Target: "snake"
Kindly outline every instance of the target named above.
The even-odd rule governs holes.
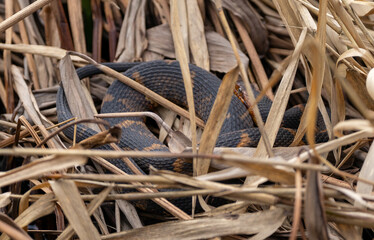
[[[188,110],[188,108],[184,82],[179,62],[170,60],[156,60],[147,62],[123,63],[103,63],[108,67],[121,73],[172,102]],[[261,134],[245,104],[234,93],[232,98],[216,144],[219,147],[256,147],[261,137]],[[106,120],[111,124],[121,127],[122,131],[118,146],[125,150],[134,150],[156,152],[168,152],[169,148],[156,137],[148,128],[143,117],[126,117],[124,118],[110,118]],[[142,93],[137,91],[116,79],[109,87],[103,99],[100,113],[135,112],[152,111],[156,104]],[[206,123],[208,119],[222,81],[214,74],[190,63],[189,67],[193,88],[193,94],[196,115]],[[147,175],[150,165],[157,169],[168,170],[181,173],[192,173],[192,162],[176,158],[159,158],[143,157],[130,160]],[[275,141],[274,146],[288,146],[292,143],[302,115],[302,107],[294,107],[285,111],[283,120]],[[70,110],[63,88],[61,86],[57,92],[56,105],[58,121],[63,122],[74,117]],[[88,65],[77,69],[77,74],[80,80],[103,72],[94,65]],[[77,124],[76,137],[78,142],[98,133],[84,124]],[[273,102],[264,96],[257,104],[262,118],[265,122]],[[133,173],[122,160],[113,158],[110,162],[125,172],[131,174]],[[328,140],[327,133],[322,125],[316,135],[316,142],[324,142]],[[185,205],[184,209],[191,208],[190,201],[186,205],[185,198],[174,200],[178,206]],[[74,135],[74,128],[70,127],[64,130],[64,134],[72,140]],[[110,146],[105,145],[99,148],[111,150]],[[260,93],[254,90],[256,96]]]

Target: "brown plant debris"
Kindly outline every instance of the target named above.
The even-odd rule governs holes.
[[[374,70],[374,4],[369,1],[323,1],[195,0],[80,0],[1,0],[0,8],[0,239],[221,239],[275,239],[279,238],[300,239],[374,239],[374,200],[373,195],[374,169]],[[144,77],[137,72],[132,75],[135,81],[100,64],[104,62],[144,62],[164,59],[169,63],[176,58],[180,63],[186,94],[186,106],[180,106],[143,86]],[[242,147],[254,140],[248,133],[239,134],[237,148],[214,147],[225,119],[232,117],[227,112],[234,93],[249,109],[240,118],[252,116],[262,137],[256,147]],[[115,78],[144,94],[152,112],[99,114],[102,102],[116,101],[118,96],[104,95]],[[197,65],[222,79],[217,99],[206,122],[195,114],[196,103],[193,94],[195,72],[188,69],[188,62]],[[108,118],[125,116],[132,118],[122,122],[122,127],[147,126],[171,151],[159,151],[165,146],[156,143],[140,149],[118,147],[124,129],[108,124]],[[298,118],[299,126],[287,131],[295,137],[289,146],[275,147],[278,132],[284,123],[285,110],[293,107],[304,110]],[[175,159],[171,167],[179,173],[150,167],[142,171],[134,160],[139,158]],[[64,89],[68,105],[74,117],[60,124],[57,117],[56,94],[61,85]],[[75,70],[90,63],[96,65],[103,73],[79,81]],[[93,128],[98,133],[79,142],[84,133],[75,128],[73,140],[63,134],[69,125],[72,130],[78,122],[86,132]],[[258,103],[265,96],[273,101],[266,120],[260,115]],[[321,131],[328,135],[330,141],[315,144],[315,135]],[[184,197],[190,206],[184,207],[173,199]],[[203,105],[214,98],[207,96],[199,96]],[[121,97],[124,105],[137,100]],[[184,174],[185,167],[193,165],[191,174]],[[325,123],[321,130],[316,125],[317,121]],[[126,164],[126,169],[112,163]],[[144,119],[144,123],[134,119]]]

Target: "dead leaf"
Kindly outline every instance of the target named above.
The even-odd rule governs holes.
[[[256,237],[252,239],[263,239],[269,236],[276,231],[283,222],[286,217],[284,210],[280,208],[275,208],[271,210],[261,211],[254,213],[227,215],[182,221],[177,221],[152,225],[140,229],[136,229],[120,233],[117,233],[104,236],[102,239],[160,239],[204,239],[236,234],[258,234],[261,238]]]
[[[37,219],[38,219],[51,213],[55,209],[55,205],[54,194],[50,193],[44,195],[28,208],[20,215],[13,221],[20,227],[23,228],[27,226],[29,224]],[[10,239],[4,234],[3,233],[0,237],[1,240]]]
[[[50,181],[50,184],[54,193],[55,193],[57,198],[66,217],[80,239],[100,239],[100,235],[91,220],[84,203],[80,197],[80,194],[74,182],[70,180],[62,180]]]
[[[224,79],[223,79],[217,94],[216,100],[215,101],[203,132],[202,137],[200,142],[199,153],[205,153],[207,154],[212,153],[215,146],[224,121],[226,119],[226,115],[229,108],[235,87],[235,85],[239,75],[239,69],[240,68],[236,67],[225,75]],[[198,159],[196,166],[197,171],[197,175],[201,175],[207,173],[210,163],[210,159]]]
[[[327,230],[327,226],[328,226],[326,217],[325,212],[324,201],[323,203],[324,198],[322,190],[322,184],[319,172],[311,170],[307,170],[307,177],[304,212],[304,219],[308,233],[308,236],[312,239],[329,239]],[[315,163],[320,162],[313,155],[310,162]]]
[[[141,0],[139,1],[131,1],[129,5],[126,10],[125,16],[123,22],[118,40],[118,44],[116,52],[116,60],[119,62],[131,62],[135,60],[139,60],[144,50],[146,49],[147,43],[145,36],[146,31],[145,26],[145,12],[146,0]]]
[[[3,213],[0,213],[0,232],[4,233],[0,238],[1,239],[5,239],[6,237],[6,235],[12,239],[24,239],[31,240],[30,236],[20,227],[9,217]]]
[[[0,208],[4,208],[6,206],[11,202],[10,198],[11,192],[7,192],[0,194]]]
[[[60,62],[60,70],[62,85],[71,113],[79,119],[92,119],[97,112],[94,106],[93,101],[91,97],[89,97],[87,89],[81,83],[69,55],[66,55]],[[86,125],[98,132],[100,132],[100,128],[95,124],[88,124]]]
[[[85,164],[88,158],[82,157],[76,157],[72,158],[68,156],[47,156],[49,157],[42,158],[17,168],[8,171],[0,176],[0,187],[6,186],[14,183],[22,181],[28,179],[37,177],[49,172],[56,171],[75,166]]]

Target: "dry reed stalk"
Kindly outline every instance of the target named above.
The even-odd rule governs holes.
[[[77,236],[84,239],[99,238],[113,239],[126,237],[195,239],[252,234],[254,239],[277,238],[279,233],[292,239],[300,235],[358,239],[362,237],[362,228],[374,228],[373,206],[372,141],[373,135],[374,104],[372,85],[374,58],[373,24],[370,20],[374,5],[368,2],[320,1],[319,5],[312,1],[270,1],[246,0],[214,2],[198,0],[186,5],[188,1],[173,1],[171,5],[165,0],[143,1],[85,1],[81,3],[38,0],[29,5],[27,0],[19,0],[20,9],[11,0],[0,6],[2,11],[0,32],[5,32],[0,47],[5,53],[0,59],[0,98],[8,114],[3,114],[0,123],[0,160],[6,167],[0,175],[2,190],[9,191],[0,195],[0,205],[12,219],[0,213],[0,230],[4,233],[0,239],[19,238],[29,239],[24,230],[31,222],[43,222],[45,213],[56,219],[55,229],[39,225],[40,230],[28,231],[34,238],[54,233],[61,239]],[[61,78],[70,72],[58,67],[58,61],[72,48],[92,56],[97,62],[105,60],[130,61],[178,58],[181,63],[190,107],[194,105],[192,98],[192,85],[189,81],[187,62],[191,62],[224,77],[219,95],[206,125],[198,151],[177,153],[125,151],[112,143],[114,151],[105,151],[75,148],[63,150],[72,143],[60,133],[51,132],[57,122],[55,103],[56,91]],[[238,69],[230,71],[237,63],[257,119],[262,135],[268,138],[256,148],[214,148],[231,96]],[[200,158],[194,170],[202,175],[195,177],[181,175],[166,171],[151,170],[152,175],[142,175],[130,159],[139,157],[165,158]],[[271,148],[287,107],[300,103],[307,103],[294,143],[299,143],[306,131],[311,146]],[[194,147],[198,141],[194,125],[175,117],[177,113],[201,126],[205,125],[193,112],[184,110],[139,86],[134,86],[167,109],[159,110],[170,119],[164,121],[193,138]],[[198,195],[222,197],[236,202],[211,209],[200,196],[200,204],[207,212],[194,219],[166,200],[177,196],[194,197]],[[139,200],[152,199],[179,220],[170,221],[162,216],[157,216],[163,223],[144,226],[141,221],[150,216],[138,216],[134,207],[124,200]],[[90,108],[98,108],[108,85],[113,81],[110,77],[101,75],[90,79],[87,85],[93,96],[78,92],[82,98],[96,101]],[[275,92],[274,102],[264,126],[258,117],[257,102],[271,90]],[[321,113],[331,140],[325,143],[313,145],[317,108]],[[121,158],[139,175],[128,175],[104,159]],[[262,91],[255,101],[248,82],[261,82]],[[247,184],[241,185],[216,182],[237,177],[248,177]],[[134,82],[101,66],[105,73],[129,84]],[[90,62],[71,54],[75,66],[82,66]],[[89,156],[93,160],[91,165],[78,168],[72,166],[84,164]],[[249,55],[255,69],[246,69]],[[67,93],[67,97],[76,102],[75,94]],[[114,193],[113,188],[124,189],[125,193]],[[306,230],[300,227],[300,218],[305,222]],[[68,9],[70,22],[67,22],[65,9]],[[19,158],[24,162],[22,166],[16,166]],[[137,189],[137,193],[130,193],[125,189]],[[303,163],[310,158],[316,163]],[[319,156],[320,165],[312,155]],[[65,216],[70,225],[65,227]],[[92,27],[94,40],[89,32]],[[208,173],[208,168],[217,170]],[[260,183],[269,180],[265,186]],[[174,141],[181,143],[180,137]],[[73,69],[69,62],[71,75]]]
[[[197,142],[196,123],[195,105],[194,101],[192,80],[191,75],[188,64],[189,58],[188,37],[191,41],[193,37],[185,36],[188,32],[185,28],[187,27],[187,19],[186,2],[173,0],[171,2],[171,29],[175,50],[177,60],[179,61],[183,79],[184,83],[188,109],[189,113],[189,119],[191,123],[190,128],[191,135],[192,149],[193,153],[196,153]],[[197,159],[193,160],[194,175],[198,175],[200,169],[200,165]],[[200,21],[196,24],[202,24]],[[196,49],[194,49],[195,53],[196,55]]]
[[[19,21],[36,11],[42,7],[46,5],[51,2],[53,1],[51,0],[38,0],[31,4],[26,8],[23,9],[5,20],[0,24],[0,32],[2,32],[10,27],[11,27]]]
[[[239,72],[238,66],[225,75],[223,79],[217,95],[216,101],[215,101],[208,119],[206,126],[202,135],[199,149],[199,153],[212,153],[215,146],[224,121],[226,117],[229,106],[235,87]],[[200,159],[200,168],[198,168],[197,175],[206,174],[208,170],[210,163],[210,159]]]
[[[34,86],[35,89],[40,89],[40,83],[39,83],[37,71],[36,64],[32,55],[28,54],[26,54],[26,58],[30,67],[31,76]],[[22,41],[22,43],[27,45],[30,44],[27,34],[25,23],[21,20],[18,24],[18,27],[19,25]],[[16,3],[17,9],[16,7],[17,11],[19,11],[19,7]]]

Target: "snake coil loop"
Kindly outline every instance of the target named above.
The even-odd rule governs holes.
[[[152,61],[143,63],[109,63],[105,65],[117,71],[123,72],[126,76],[135,80],[155,92],[182,107],[187,108],[184,84],[178,61]],[[216,146],[235,147],[256,147],[261,136],[258,128],[254,125],[249,113],[245,106],[237,97],[233,97]],[[118,145],[125,150],[160,151],[168,151],[167,147],[156,138],[148,129],[142,117],[119,118],[107,119],[112,125],[118,125],[122,127],[122,135]],[[102,104],[100,113],[149,111],[153,103],[143,95],[116,79],[108,89]],[[207,121],[220,85],[220,80],[214,75],[196,66],[189,64],[193,85],[193,90],[196,114],[203,120]],[[155,159],[149,158],[131,159],[142,171],[147,172],[150,164],[155,168],[187,173],[192,172],[191,164],[187,161],[173,158]],[[291,144],[300,120],[302,112],[300,108],[291,108],[285,112],[283,125],[279,130],[274,146],[287,146]],[[63,88],[59,88],[56,102],[58,121],[62,122],[73,117],[68,105]],[[102,72],[92,64],[76,70],[80,79]],[[80,141],[97,133],[92,129],[80,124],[77,128],[77,140]],[[271,100],[264,98],[258,104],[264,122],[271,107]],[[124,171],[131,174],[127,166],[120,160],[111,160],[112,163]],[[316,142],[328,141],[328,135],[322,130],[317,135]],[[69,138],[73,138],[73,128],[67,128],[64,132]],[[103,146],[102,149],[110,149],[110,146]],[[188,204],[186,209],[191,208]]]

